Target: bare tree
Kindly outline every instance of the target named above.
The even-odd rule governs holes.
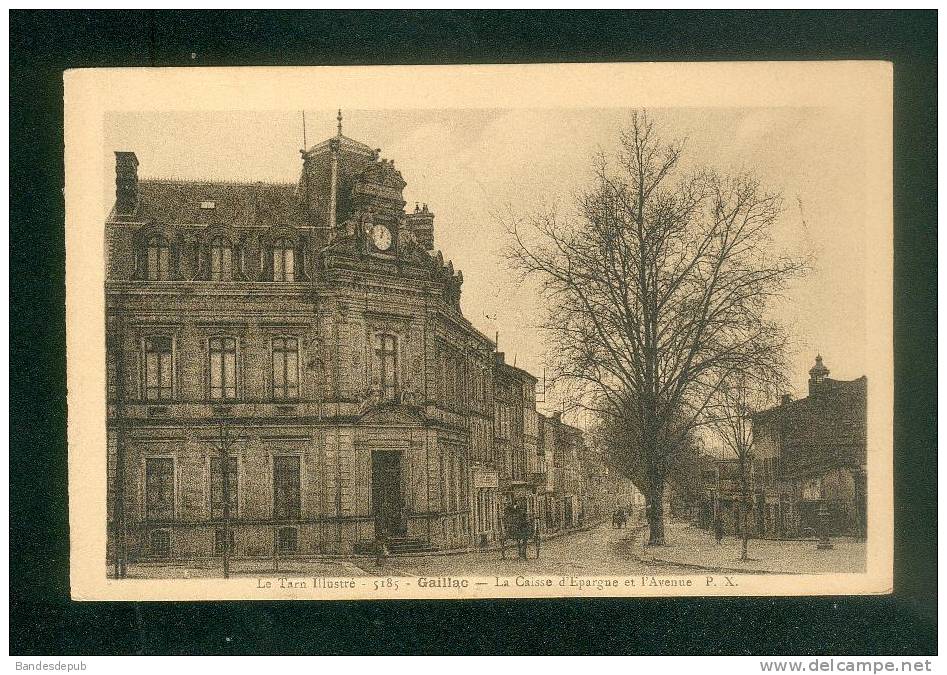
[[[782,367],[781,349],[774,348],[769,358],[761,358],[752,370],[735,372],[723,381],[705,411],[705,419],[721,441],[724,447],[737,461],[739,473],[740,497],[740,508],[741,560],[748,560],[748,544],[750,533],[749,515],[751,510],[751,498],[755,488],[754,464],[756,457],[756,438],[754,432],[753,416],[769,407],[786,384],[782,375],[785,371]]]
[[[606,405],[596,406],[600,411],[599,422],[594,429],[598,441],[604,448],[608,465],[629,479],[645,496],[649,505],[652,491],[651,478],[646,461],[641,451],[642,444],[642,427],[637,414],[638,406],[631,406],[620,415],[610,414]],[[691,433],[680,434],[678,446],[674,452],[668,454],[665,478],[692,489],[695,480],[693,473],[697,469],[695,458],[699,453],[697,438],[691,429]]]
[[[781,197],[765,191],[751,175],[722,176],[709,170],[686,173],[679,168],[684,142],[662,143],[646,113],[634,113],[629,130],[622,134],[616,163],[599,156],[594,168],[594,185],[577,196],[575,214],[563,218],[553,209],[525,218],[511,218],[507,224],[513,240],[507,252],[510,263],[526,277],[535,276],[550,313],[542,326],[547,330],[554,378],[572,383],[592,408],[602,407],[610,416],[632,416],[630,426],[640,438],[640,468],[647,477],[650,545],[664,544],[663,493],[668,468],[701,418],[706,405],[732,370],[742,369],[783,338],[778,326],[765,316],[766,300],[781,292],[791,278],[805,269],[805,260],[772,253],[770,233],[781,212]]]

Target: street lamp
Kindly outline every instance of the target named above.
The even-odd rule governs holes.
[[[231,513],[230,506],[231,492],[234,487],[230,483],[231,450],[246,430],[246,426],[242,428],[234,435],[231,434],[232,419],[222,416],[218,420],[218,448],[221,478],[222,516],[223,525],[222,538],[223,577],[229,580],[230,574]],[[233,462],[236,466],[236,458]]]

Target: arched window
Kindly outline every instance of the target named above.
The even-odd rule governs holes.
[[[230,241],[224,237],[216,237],[211,241],[210,252],[210,279],[213,281],[231,281],[233,278],[233,249]]]
[[[153,236],[147,240],[146,248],[147,252],[147,260],[146,279],[163,281],[170,279],[170,268],[171,250],[167,240],[159,236]]]
[[[291,282],[295,281],[295,248],[293,242],[288,239],[282,238],[275,242],[273,248],[273,280]]]

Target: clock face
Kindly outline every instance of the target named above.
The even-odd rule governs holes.
[[[374,246],[381,251],[386,251],[390,249],[392,244],[392,234],[389,228],[379,224],[373,227],[371,233]]]

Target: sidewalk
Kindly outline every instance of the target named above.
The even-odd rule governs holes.
[[[719,572],[786,574],[859,573],[865,572],[866,556],[866,544],[847,537],[832,538],[834,548],[830,550],[817,550],[815,540],[748,540],[748,561],[740,561],[742,540],[728,534],[718,546],[711,532],[687,524],[667,523],[666,528],[666,547],[646,547],[647,529],[636,549],[636,554],[642,562],[688,566]]]
[[[317,555],[306,557],[280,558],[277,571],[272,558],[247,559],[241,558],[231,560],[231,577],[280,576],[373,576],[378,574],[375,555]],[[187,560],[167,563],[151,562],[129,563],[125,578],[222,578],[222,563],[220,558],[206,558],[199,560]],[[461,558],[500,551],[500,545],[494,541],[489,547],[440,550],[413,553],[393,554],[386,557],[384,563],[389,564],[401,560],[441,558]],[[587,524],[546,534],[542,538],[543,547],[548,542],[569,536],[587,532],[602,525],[601,521],[594,521]],[[515,544],[508,542],[508,556],[515,557]],[[113,574],[113,565],[106,565],[107,575]]]
[[[345,560],[283,559],[279,561],[278,570],[272,559],[261,559],[253,560],[239,559],[231,562],[231,577],[282,576],[324,576],[328,577],[351,576],[365,576],[367,573],[359,567]],[[126,577],[130,579],[179,578],[222,578],[222,567],[220,561],[189,561],[178,563],[161,564],[149,563],[133,563],[128,565]],[[107,573],[111,575],[114,567],[108,566]]]

